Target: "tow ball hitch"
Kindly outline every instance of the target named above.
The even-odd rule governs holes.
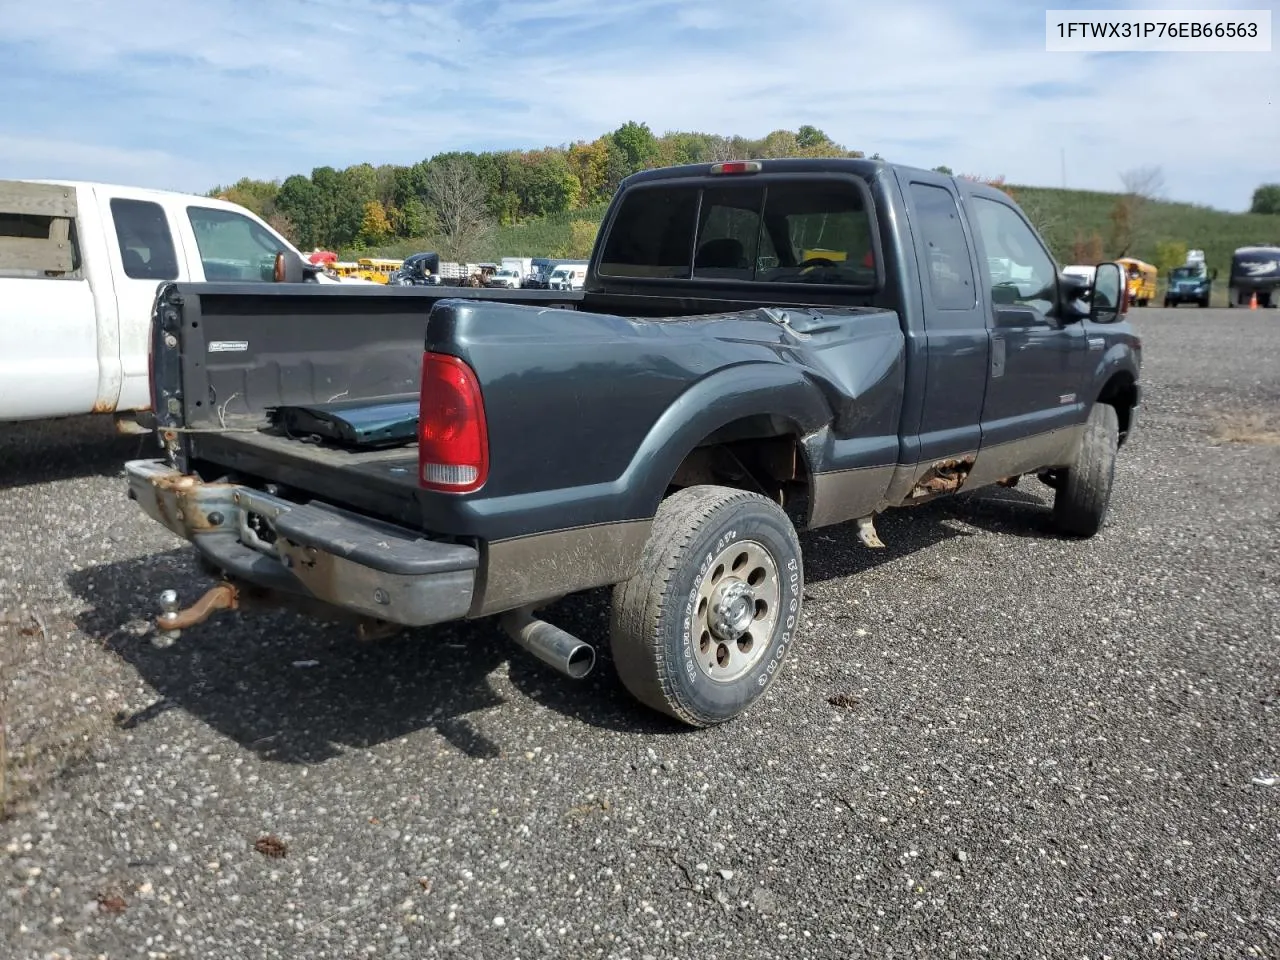
[[[202,623],[217,611],[238,609],[240,596],[231,583],[221,583],[208,591],[197,601],[185,609],[179,609],[178,594],[172,589],[163,591],[159,598],[161,613],[156,620],[156,632],[152,640],[154,647],[165,648],[171,646],[179,637],[183,629]]]

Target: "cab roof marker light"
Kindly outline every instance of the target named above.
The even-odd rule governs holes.
[[[754,173],[762,171],[762,162],[753,160],[747,161],[731,161],[715,163],[709,168],[712,175]]]

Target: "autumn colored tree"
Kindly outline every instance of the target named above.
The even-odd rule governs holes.
[[[363,244],[370,245],[376,244],[388,238],[392,233],[392,224],[382,203],[376,199],[371,199],[365,203],[361,225],[357,239]]]
[[[567,151],[566,158],[569,168],[580,184],[580,200],[583,204],[598,202],[605,197],[605,187],[608,177],[609,153],[609,143],[606,138],[602,137],[589,143],[582,141],[573,144]]]
[[[1078,232],[1071,248],[1071,263],[1091,265],[1104,261],[1105,256],[1103,238],[1096,231],[1086,237]]]
[[[467,182],[485,223],[515,223],[528,218],[558,214],[609,200],[625,176],[648,167],[760,157],[803,156],[863,156],[831,140],[821,129],[805,124],[796,131],[776,130],[759,139],[689,131],[670,132],[657,136],[646,123],[631,121],[592,141],[525,151],[441,153],[406,166],[359,164],[343,169],[324,166],[286,178],[282,183],[244,178],[231,185],[214,188],[210,195],[222,196],[257,213],[303,247],[321,246],[335,248],[368,239],[382,227],[375,217],[366,224],[372,201],[378,203],[388,225],[384,239],[420,237],[447,230],[446,221],[457,223],[456,202],[448,212],[439,210],[433,197],[440,195],[439,179],[431,171],[448,168],[446,180]]]
[[[1134,237],[1135,203],[1132,197],[1124,195],[1117,198],[1109,214],[1110,226],[1109,245],[1112,257],[1127,257],[1133,245]]]

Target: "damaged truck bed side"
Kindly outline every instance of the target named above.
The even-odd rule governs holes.
[[[1128,324],[1119,265],[1099,264],[1092,283],[1063,275],[1029,221],[1006,194],[987,186],[876,160],[733,161],[648,171],[625,180],[605,215],[582,292],[373,289],[176,283],[158,291],[152,342],[152,401],[165,458],[128,463],[129,494],[155,519],[191,542],[220,585],[185,610],[169,590],[158,625],[169,634],[228,607],[287,603],[321,617],[350,616],[365,634],[492,615],[520,645],[573,677],[592,668],[596,638],[576,638],[534,615],[553,600],[592,587],[613,586],[610,649],[623,683],[642,702],[694,726],[737,716],[766,690],[798,639],[804,573],[797,531],[845,523],[869,547],[879,546],[873,517],[887,510],[1032,474],[1055,490],[1054,520],[1065,535],[1091,537],[1105,522],[1117,452],[1132,430],[1139,402],[1140,342]]]

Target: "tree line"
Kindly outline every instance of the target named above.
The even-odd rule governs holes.
[[[483,247],[493,227],[585,210],[608,202],[623,178],[639,170],[678,164],[775,157],[864,157],[863,152],[840,145],[815,126],[802,125],[795,131],[777,130],[760,139],[693,132],[670,132],[656,136],[647,124],[630,121],[595,140],[523,151],[441,153],[408,166],[360,164],[341,169],[325,166],[275,182],[245,178],[229,186],[217,186],[208,193],[251,209],[301,248],[361,249],[400,239],[431,237],[447,259],[467,260]]]

